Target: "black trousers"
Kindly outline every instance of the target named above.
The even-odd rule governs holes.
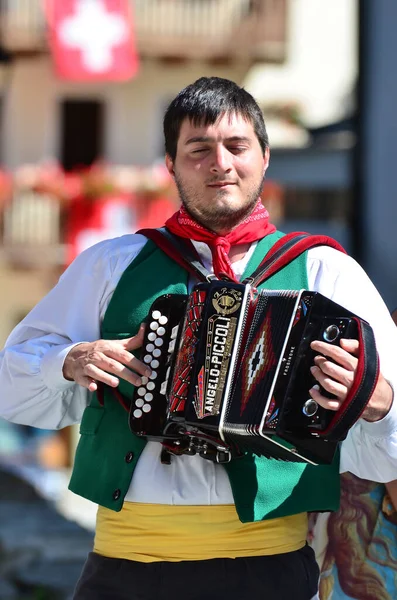
[[[293,552],[271,556],[230,559],[216,559],[197,561],[143,563],[119,559],[106,558],[90,552],[75,592],[74,600],[175,600],[179,599],[190,600],[310,600],[316,595],[318,584],[319,570],[312,550],[308,545],[300,550]]]

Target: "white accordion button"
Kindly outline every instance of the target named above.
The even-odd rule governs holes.
[[[161,354],[161,350],[156,348],[156,349],[153,350],[153,356],[156,358],[160,357],[162,353]]]
[[[141,377],[142,385],[146,385],[148,382],[148,377],[144,376]]]
[[[162,346],[164,342],[162,338],[156,338],[156,340],[154,342],[155,346],[160,347]]]
[[[144,404],[144,407],[143,405],[142,409],[145,413],[149,413],[151,410],[151,405],[149,404]]]
[[[137,392],[139,396],[144,396],[146,392],[146,388],[144,387],[140,387],[139,389],[138,387],[138,392]]]
[[[157,310],[156,310],[152,312],[152,318],[156,320],[159,320],[161,316],[161,312]]]
[[[155,341],[157,336],[156,337],[156,333],[152,332],[151,331],[148,335],[148,340],[151,341]]]
[[[144,400],[147,402],[151,402],[153,399],[153,394],[149,393],[146,393],[144,397]]]
[[[168,318],[164,315],[159,318],[159,322],[161,325],[165,325],[168,321]]]
[[[151,368],[154,369],[158,368],[159,366],[159,361],[157,360],[152,360],[152,362],[150,364]]]
[[[146,387],[147,389],[147,390],[151,391],[155,389],[155,385],[154,382],[150,381],[151,382],[148,382]]]
[[[138,398],[135,403],[135,405],[137,408],[141,408],[144,404],[144,400],[142,398]]]
[[[165,333],[165,328],[163,327],[158,327],[157,332],[157,333],[159,336],[163,336]]]
[[[157,373],[156,371],[152,371],[151,376],[150,374],[149,379],[153,380],[157,378]]]
[[[141,410],[139,409],[135,409],[133,413],[133,416],[136,418],[138,418],[142,417],[142,413],[143,414]]]
[[[153,343],[151,343],[146,346],[146,351],[150,353],[155,349],[155,347]]]
[[[144,359],[143,359],[146,364],[150,364],[152,360],[152,358],[153,358],[151,354],[148,354],[144,356]]]
[[[159,326],[158,322],[154,321],[150,323],[150,328],[152,331],[156,331],[159,327]]]

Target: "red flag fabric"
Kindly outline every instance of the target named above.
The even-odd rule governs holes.
[[[77,81],[121,81],[131,79],[138,71],[138,56],[135,48],[132,18],[129,0],[45,0],[45,10],[49,33],[49,41],[57,74],[60,78]]]

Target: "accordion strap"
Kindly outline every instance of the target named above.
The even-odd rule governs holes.
[[[321,235],[313,235],[303,232],[292,232],[279,239],[271,248],[255,271],[250,277],[245,279],[242,283],[249,283],[255,287],[257,287],[301,254],[307,250],[314,247],[323,245],[332,247],[337,250],[346,253],[343,247],[335,240],[329,236]]]
[[[152,241],[171,258],[181,266],[187,270],[201,281],[207,281],[211,279],[217,279],[202,264],[198,255],[193,245],[190,240],[185,240],[173,234],[167,228],[163,227],[156,229],[142,229],[136,232],[143,235]]]

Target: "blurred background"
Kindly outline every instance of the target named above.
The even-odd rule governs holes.
[[[397,79],[395,72],[397,4],[387,0],[100,0],[0,0],[0,327],[0,347],[13,328],[56,282],[60,274],[80,251],[101,240],[161,224],[179,206],[176,192],[164,166],[162,119],[167,104],[184,86],[204,75],[231,78],[252,93],[263,110],[270,139],[272,157],[262,198],[273,220],[282,231],[301,230],[332,235],[363,265],[379,289],[390,310],[397,307],[397,274],[393,264],[397,253],[395,182]],[[91,542],[96,507],[67,492],[67,481],[78,436],[78,427],[55,433],[0,422],[0,459],[4,475],[0,482],[0,501],[10,509],[10,488],[18,490],[17,477],[28,485],[12,502],[25,502],[30,507],[44,497],[57,535],[62,531],[63,545],[54,538],[50,553],[38,541],[41,515],[21,521],[20,505],[13,522],[0,505],[0,598],[68,598],[71,583]],[[16,522],[25,536],[23,551],[17,544]],[[26,532],[35,526],[26,555]],[[79,524],[65,526],[63,516]],[[74,536],[81,536],[78,554]],[[73,570],[65,577],[65,563]]]

